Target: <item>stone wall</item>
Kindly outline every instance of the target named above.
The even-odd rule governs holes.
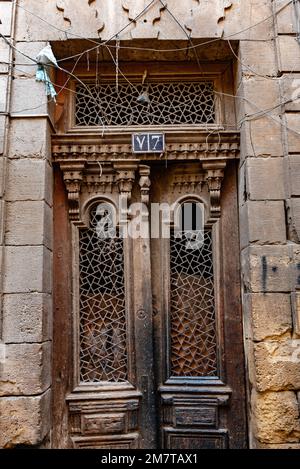
[[[286,100],[295,99],[299,93],[300,47],[296,37],[294,5],[290,4],[277,15],[277,11],[285,2],[269,2],[269,14],[274,14],[274,18],[265,29],[265,42],[260,42],[261,36],[245,38],[240,44],[236,89],[239,96],[238,113],[241,124],[240,205],[241,252],[243,285],[243,300],[246,352],[249,381],[250,442],[252,447],[273,448],[299,448],[300,434],[299,407],[300,372],[299,301],[297,306],[299,283],[299,203],[299,176],[298,155],[300,148],[300,138],[291,129],[298,131],[300,127],[299,100],[284,104]],[[253,119],[246,117],[266,109],[270,110],[266,114]]]
[[[36,66],[27,66],[31,61],[12,49],[1,38],[0,45],[1,60],[20,63],[13,69],[1,64],[0,74],[0,111],[5,111],[6,115],[0,115],[0,154],[1,188],[0,197],[2,272],[1,284],[2,296],[2,328],[1,337],[4,358],[1,365],[0,390],[0,447],[10,447],[18,445],[40,445],[50,434],[51,343],[52,313],[51,288],[52,278],[51,256],[52,244],[52,175],[50,145],[51,121],[49,115],[44,85],[34,80]],[[20,50],[33,58],[45,44],[44,42],[14,42],[18,29],[16,25],[18,14],[11,1],[0,1],[0,15],[1,19],[0,32]]]
[[[156,38],[163,40],[184,40],[187,33],[192,39],[230,37],[240,43],[236,66],[237,115],[241,131],[240,191],[239,196],[245,344],[249,382],[249,422],[251,447],[300,447],[299,393],[300,389],[300,355],[298,341],[300,337],[300,137],[291,130],[300,131],[300,100],[282,104],[300,95],[300,46],[296,38],[294,6],[287,0],[212,0],[203,4],[197,0],[189,0],[189,7],[178,0],[165,1],[186,29],[180,28],[160,3],[125,30],[121,39]],[[33,57],[50,41],[63,41],[88,35],[92,39],[109,39],[143,9],[146,2],[138,0],[98,0],[82,2],[75,0],[20,0],[16,12],[11,1],[0,1],[0,30],[21,52],[16,52],[0,39],[0,60],[6,62],[17,61],[12,71],[5,63],[0,65],[0,237],[2,345],[6,358],[1,362],[0,395],[0,447],[11,447],[19,444],[40,445],[47,441],[50,432],[52,292],[52,176],[50,142],[53,125],[51,109],[47,103],[44,85],[34,80],[36,66],[22,54]],[[268,114],[249,116],[269,108]],[[37,13],[46,23],[31,13]]]

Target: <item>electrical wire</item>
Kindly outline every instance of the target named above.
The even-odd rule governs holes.
[[[59,92],[60,93],[65,89],[75,93],[77,92],[66,86],[72,77],[78,81],[88,92],[88,97],[94,99],[94,97],[90,95],[87,85],[83,82],[73,73],[77,65],[77,64],[84,54],[88,53],[95,48],[92,48],[75,55],[62,59],[63,60],[68,60],[71,58],[78,58],[71,72],[60,67],[59,68],[67,74],[69,75],[66,83],[62,86],[56,84],[54,85],[61,88]],[[254,120],[266,115],[270,117],[278,123],[278,120],[274,118],[274,116],[270,115],[270,111],[289,102],[294,101],[289,99],[286,103],[281,103],[273,108],[265,110],[259,109],[256,104],[245,98],[235,95],[231,95],[227,93],[222,93],[216,92],[216,94],[230,96],[234,98],[244,99],[255,106],[258,110],[258,112],[251,115],[245,116],[244,120]],[[255,27],[273,17],[272,15],[247,28],[236,33],[231,34],[230,37],[232,37]],[[0,36],[7,42],[9,46],[13,48],[27,58],[37,64],[36,60],[19,50],[5,38],[0,32]],[[138,18],[153,4],[155,0],[153,0],[140,14],[121,30],[118,34],[125,30],[130,24]],[[153,50],[166,52],[170,51],[187,50],[186,46],[185,48],[169,49],[155,49],[141,48],[144,50]],[[214,42],[220,39],[214,39],[214,40],[199,44],[190,46],[188,49],[192,49],[203,46],[208,43]],[[37,15],[32,13],[17,3],[16,5],[50,25],[54,27],[53,25]],[[275,12],[277,14],[284,9],[290,4],[296,0],[291,0]],[[106,43],[112,39],[100,44],[97,41],[97,48],[103,47],[105,44],[107,48],[112,47]],[[300,133],[290,128],[284,124],[283,125],[290,131],[300,136]],[[175,16],[168,10],[175,21],[179,24],[182,29],[184,29]],[[252,73],[265,78],[271,78],[264,75],[261,75],[250,69]],[[166,5],[160,0],[160,3],[166,7]],[[128,78],[122,73],[121,73],[126,80]],[[130,49],[142,49],[140,48],[134,48],[130,47]],[[54,28],[62,31],[64,31],[56,27]],[[232,49],[233,54],[237,57]],[[299,100],[298,96],[295,100]],[[96,42],[96,41],[89,40],[89,41]],[[225,40],[225,37],[221,38]],[[129,80],[127,80],[130,84]],[[41,105],[37,107],[43,106]]]
[[[154,0],[142,10],[139,14],[120,30],[108,39],[101,43],[96,41],[60,28],[54,25],[43,18],[22,6],[15,0],[17,6],[33,16],[39,19],[55,29],[66,34],[72,35],[72,36],[83,39],[96,45],[93,47],[85,50],[84,53],[91,52],[106,45],[111,48],[117,47],[108,43],[115,39],[117,35],[120,37],[122,32],[124,32],[130,25],[138,20],[157,0]],[[189,46],[181,48],[175,48],[163,49],[132,46],[124,46],[120,45],[120,49],[128,49],[138,51],[160,52],[162,53],[186,51],[200,48],[218,41],[222,38],[214,38],[214,39]],[[273,14],[256,23],[229,35],[221,37],[226,40],[248,31],[257,26],[273,18]],[[78,53],[64,58],[58,59],[58,62],[67,61],[77,57],[83,53]],[[287,0],[289,1],[275,12],[277,14],[284,10],[289,5],[296,0]],[[254,40],[258,42],[259,38]],[[245,39],[245,41],[249,41],[249,39]],[[264,43],[267,40],[263,40]]]

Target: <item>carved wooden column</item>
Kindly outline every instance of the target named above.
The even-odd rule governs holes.
[[[140,165],[139,170],[140,177],[139,182],[141,194],[141,210],[139,215],[140,227],[140,236],[134,240],[134,263],[135,267],[134,280],[134,293],[135,314],[136,348],[137,382],[139,389],[143,394],[141,405],[141,418],[143,422],[142,439],[142,448],[155,448],[156,443],[155,438],[156,413],[155,398],[155,392],[153,378],[154,374],[153,351],[153,326],[152,303],[151,266],[149,211],[150,171],[150,166]]]

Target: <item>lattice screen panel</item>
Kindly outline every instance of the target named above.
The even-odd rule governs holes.
[[[90,229],[80,230],[80,259],[79,264],[80,270],[80,382],[122,382],[127,381],[126,316],[125,303],[124,270],[123,240],[119,237],[109,238],[99,237],[101,227],[96,209],[91,212],[91,222]]]
[[[171,286],[170,328],[171,344],[171,376],[201,377],[206,376],[216,376],[218,371],[217,356],[217,346],[215,312],[214,291],[214,280],[212,250],[212,239],[211,232],[205,232],[202,246],[198,249],[188,249],[189,245],[188,235],[182,231],[177,237],[173,232],[171,238],[170,254]],[[199,232],[196,239],[200,239],[203,235]]]
[[[161,125],[204,124],[215,124],[215,103],[213,82],[206,82],[194,82],[152,83],[146,87],[138,84],[121,83],[117,92],[115,83],[95,85],[87,84],[85,88],[81,85],[77,86],[75,117],[76,126],[102,126]],[[150,104],[139,104],[138,97],[147,90],[149,96]]]

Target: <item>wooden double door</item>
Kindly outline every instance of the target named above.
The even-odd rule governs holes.
[[[87,207],[84,222],[71,227],[66,220],[67,206],[61,175],[56,171],[55,217],[59,227],[55,229],[56,247],[54,272],[55,276],[53,443],[55,447],[95,448],[198,449],[245,448],[247,444],[246,429],[244,368],[239,273],[236,168],[234,163],[229,163],[221,170],[210,169],[198,162],[165,164],[158,162],[140,165],[104,167],[102,178],[110,179],[112,186],[109,194],[96,188],[91,199],[91,188],[82,189],[83,206]],[[138,215],[134,227],[143,231],[143,236],[122,236],[122,230],[134,221],[134,215]],[[191,212],[191,225],[186,233],[180,224],[185,209]],[[203,208],[204,231],[197,226],[197,203]],[[128,210],[119,206],[121,198],[134,205]],[[112,230],[110,238],[101,236],[103,226]],[[68,261],[71,269],[63,269]],[[67,286],[72,292],[68,300]],[[197,241],[191,250],[191,240]]]

